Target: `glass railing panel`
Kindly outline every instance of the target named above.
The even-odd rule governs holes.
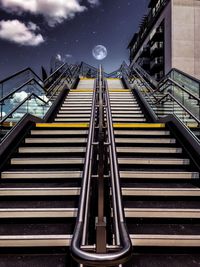
[[[49,108],[51,104],[52,103],[48,103],[48,104],[38,98],[34,96],[32,96],[31,99],[28,100],[26,104],[27,104],[27,113],[28,113],[40,118],[44,118],[45,115]]]
[[[174,70],[170,72],[169,77],[173,79],[173,80],[177,82],[182,86],[186,88],[198,97],[200,97],[200,82],[199,82],[191,77],[187,76],[182,73],[175,70]]]
[[[165,88],[167,89],[162,90],[162,87],[161,90],[163,93],[164,94],[170,93],[173,96],[184,106],[198,119],[200,119],[200,102],[196,99],[192,97],[185,91],[181,88],[177,86],[173,85],[170,85]]]
[[[48,101],[48,100],[42,87],[36,83],[35,82],[31,82],[31,83],[26,85],[10,96],[3,101],[0,101],[0,115],[1,119],[5,117],[8,114],[15,108],[25,99],[32,93],[42,98],[43,100]]]
[[[17,74],[17,75],[10,78],[6,79],[1,82],[0,83],[0,98],[2,98],[14,91],[17,88],[21,86],[21,85],[34,78],[37,81],[42,85],[42,83],[40,79],[30,70],[29,69]]]

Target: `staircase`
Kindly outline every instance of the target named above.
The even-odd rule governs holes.
[[[69,248],[76,220],[81,183],[82,174],[85,160],[85,156],[94,84],[94,79],[89,80],[80,80],[78,88],[70,91],[55,118],[53,123],[42,124],[37,124],[30,132],[11,159],[6,168],[1,174],[0,203],[0,266],[18,267],[27,266],[46,266],[50,267],[61,266],[77,266],[70,257]]]
[[[145,115],[144,108],[137,94],[133,90],[125,89],[122,79],[114,78],[103,79],[100,69],[98,79],[91,79],[81,78],[76,88],[71,90],[63,100],[57,113],[51,123],[36,123],[30,130],[13,154],[1,172],[0,200],[0,267],[25,267],[29,266],[40,267],[71,267],[96,266],[91,260],[87,260],[87,265],[78,264],[72,258],[70,251],[77,228],[77,218],[85,202],[90,204],[85,208],[89,214],[84,231],[84,235],[90,234],[85,245],[81,242],[82,255],[87,252],[92,259],[97,261],[105,256],[108,260],[112,253],[120,252],[123,244],[122,239],[116,237],[122,228],[116,229],[116,225],[124,224],[123,215],[118,213],[120,222],[116,223],[115,211],[120,210],[120,192],[117,188],[119,180],[122,194],[122,213],[124,212],[128,234],[126,242],[133,245],[132,257],[129,262],[123,264],[119,267],[142,267],[169,266],[173,267],[200,266],[200,197],[199,180],[200,176],[198,167],[177,136],[174,129],[163,123],[152,123]],[[83,196],[84,186],[87,190],[84,203],[79,203]],[[103,267],[117,264],[105,260],[106,264],[97,265]],[[86,162],[90,162],[87,175],[85,179]],[[99,244],[98,240],[105,240],[105,248]],[[162,107],[157,107],[161,115],[164,115]],[[76,259],[81,262],[81,258],[77,252]],[[104,173],[101,173],[100,165],[103,164]],[[120,260],[129,256],[121,254]],[[120,175],[118,181],[112,179],[118,177],[116,173]],[[94,115],[94,121],[90,123]],[[106,253],[101,252],[105,249]]]
[[[133,93],[125,89],[122,84],[116,88],[117,81],[109,80],[108,85],[111,105],[115,139],[123,200],[126,222],[133,246],[133,258],[129,263],[124,265],[128,267],[165,266],[200,266],[200,255],[198,251],[200,246],[200,202],[199,173],[194,166],[189,157],[173,134],[165,124],[148,123],[144,117],[143,113],[133,91]],[[118,85],[122,82],[118,79]]]

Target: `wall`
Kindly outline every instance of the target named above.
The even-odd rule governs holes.
[[[166,74],[171,70],[172,62],[172,41],[171,43],[172,34],[171,27],[172,29],[171,20],[171,2],[169,2],[162,13],[159,18],[156,22],[150,33],[145,40],[141,48],[136,55],[134,59],[134,62],[136,62],[141,53],[142,49],[149,41],[151,35],[152,35],[156,28],[158,28],[162,21],[165,20],[165,61],[165,74]]]
[[[195,77],[200,79],[200,0],[172,0],[172,67],[177,68]]]

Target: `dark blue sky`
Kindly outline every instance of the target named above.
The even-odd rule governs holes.
[[[63,57],[66,55],[72,55],[68,59],[69,62],[77,62],[84,61],[97,67],[100,61],[95,60],[92,55],[92,50],[95,45],[102,44],[108,49],[108,57],[102,61],[105,71],[110,72],[118,67],[123,60],[128,60],[128,55],[127,46],[135,31],[138,31],[138,26],[143,16],[146,12],[149,0],[100,0],[100,5],[94,7],[88,6],[83,0],[81,3],[89,8],[85,11],[77,14],[71,20],[65,20],[53,27],[50,27],[42,15],[34,15],[28,12],[20,13],[12,10],[12,13],[1,6],[0,10],[0,22],[3,20],[18,20],[26,24],[30,21],[40,27],[40,34],[44,37],[44,42],[37,46],[20,45],[0,38],[0,79],[1,79],[25,67],[29,66],[39,74],[41,65],[48,67],[52,56],[59,54]],[[0,4],[4,1],[8,0],[0,0]]]

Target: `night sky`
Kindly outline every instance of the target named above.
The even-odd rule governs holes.
[[[30,66],[35,71],[39,74],[41,65],[48,69],[50,64],[51,57],[57,55],[68,62],[73,63],[83,61],[97,67],[99,63],[103,64],[105,71],[110,72],[118,68],[123,60],[128,61],[128,55],[127,46],[134,33],[138,30],[138,26],[144,14],[146,13],[149,0],[86,0],[82,1],[74,0],[54,0],[54,5],[61,3],[61,8],[58,15],[54,13],[50,18],[47,14],[52,11],[52,6],[45,6],[45,0],[15,0],[20,4],[17,6],[13,6],[13,0],[0,0],[0,79],[1,79],[23,68]],[[108,51],[108,57],[102,61],[98,61],[92,57],[92,49],[99,44],[104,45]],[[81,6],[82,10],[70,13],[71,18],[67,17],[69,10],[65,9],[65,15],[63,15],[62,2],[67,1],[75,3]],[[38,10],[32,9],[32,6],[23,6],[30,1],[33,4],[40,3]]]

